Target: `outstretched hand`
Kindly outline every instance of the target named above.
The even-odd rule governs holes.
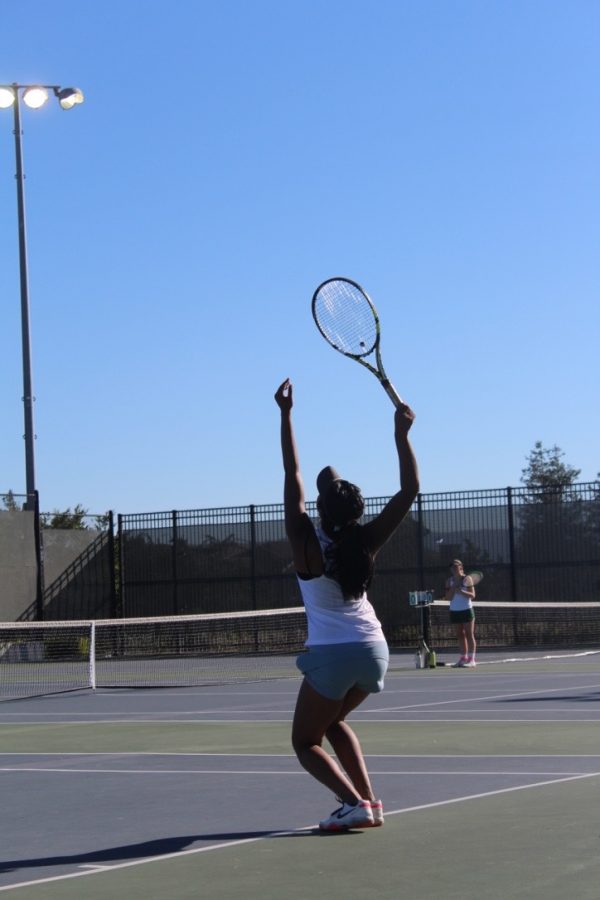
[[[410,429],[416,417],[412,409],[406,404],[402,403],[395,411],[395,428],[396,434],[406,435]]]
[[[293,394],[292,383],[288,377],[279,387],[275,395],[275,401],[283,413],[291,410],[293,405]]]

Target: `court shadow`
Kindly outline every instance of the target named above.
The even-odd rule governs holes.
[[[229,832],[176,836],[80,853],[0,861],[0,874],[22,869],[58,866],[99,866],[163,856],[184,851],[199,842],[204,843],[239,841],[258,839],[271,839],[308,837],[319,833],[318,828],[294,831],[251,831]]]

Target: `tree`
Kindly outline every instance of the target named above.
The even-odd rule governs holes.
[[[531,599],[563,601],[587,598],[575,595],[571,566],[583,558],[593,559],[595,554],[590,542],[591,535],[588,520],[588,511],[581,491],[574,485],[581,471],[563,461],[564,454],[559,447],[545,448],[539,440],[529,454],[527,466],[522,470],[521,480],[526,489],[521,493],[516,516],[517,538],[516,555],[520,565],[520,593]]]
[[[531,491],[528,499],[532,502],[563,495],[565,489],[574,484],[579,475],[581,470],[562,462],[563,452],[557,445],[551,448],[544,448],[541,441],[537,441],[527,460],[527,465],[521,472],[521,482]]]
[[[54,510],[51,514],[43,514],[41,517],[42,528],[61,529],[84,530],[88,527],[84,521],[89,512],[78,503],[72,511],[70,507],[63,511]]]
[[[15,498],[13,491],[9,489],[8,493],[3,496],[3,502],[4,508],[8,511],[13,512],[19,510],[19,506]]]

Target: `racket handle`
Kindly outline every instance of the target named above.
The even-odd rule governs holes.
[[[398,408],[404,404],[404,402],[395,389],[389,380],[386,379],[381,382],[386,392],[396,407]]]

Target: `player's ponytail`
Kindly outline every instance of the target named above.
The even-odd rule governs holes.
[[[365,593],[371,582],[373,575],[373,559],[372,555],[365,545],[363,538],[363,527],[355,522],[351,522],[340,530],[339,537],[331,546],[326,554],[325,567],[325,574],[335,579],[340,585],[345,599],[358,599]]]
[[[346,481],[340,479],[334,482],[319,505],[322,525],[325,531],[333,540],[325,555],[325,574],[338,582],[346,600],[357,599],[364,594],[372,580],[374,567],[373,558],[364,541],[363,527],[357,523],[364,511],[364,501],[358,487]]]

